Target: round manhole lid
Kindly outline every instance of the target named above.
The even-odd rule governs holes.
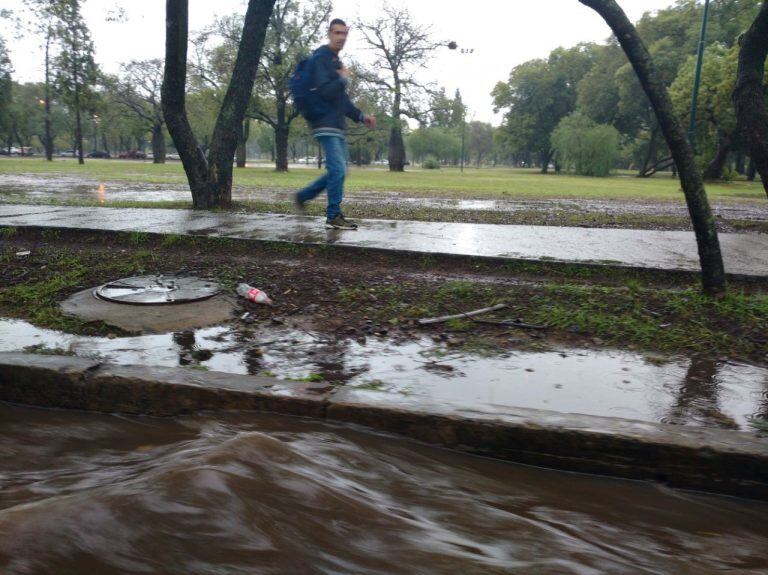
[[[99,287],[94,290],[94,295],[101,299],[116,303],[140,305],[150,305],[188,303],[207,299],[219,293],[221,289],[218,283],[212,281],[194,277],[186,277],[159,275],[131,277],[110,282]]]

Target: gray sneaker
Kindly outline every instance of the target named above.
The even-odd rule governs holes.
[[[341,214],[332,219],[327,219],[325,226],[328,229],[357,230],[358,224],[347,219]]]

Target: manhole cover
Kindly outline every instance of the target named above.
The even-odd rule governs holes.
[[[140,276],[122,279],[107,283],[94,290],[94,296],[107,301],[124,304],[145,305],[172,304],[185,303],[203,300],[212,297],[220,292],[220,286],[215,282],[194,277],[185,277],[157,275],[153,276]]]

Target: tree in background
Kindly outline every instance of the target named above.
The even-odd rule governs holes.
[[[579,112],[575,112],[562,120],[552,134],[552,143],[558,163],[564,170],[586,176],[605,177],[612,171],[618,150],[619,138],[619,132],[612,126],[597,124]]]
[[[93,45],[88,28],[82,16],[80,8],[80,0],[63,0],[58,16],[60,24],[58,35],[61,45],[61,49],[54,62],[57,91],[74,116],[74,137],[79,163],[84,164],[82,122],[84,113],[93,103],[93,88],[98,78],[98,71],[93,58]]]
[[[280,171],[288,171],[288,144],[291,124],[300,115],[290,102],[289,79],[300,59],[309,55],[314,48],[321,42],[332,7],[331,2],[327,0],[312,0],[301,9],[297,0],[277,0],[271,17],[256,83],[256,91],[248,113],[250,117],[261,121],[272,127],[275,133],[275,170]]]
[[[408,10],[384,5],[381,16],[370,22],[361,21],[357,25],[363,35],[365,43],[374,55],[373,72],[365,72],[364,80],[381,93],[383,99],[389,102],[389,115],[391,120],[388,157],[390,171],[403,172],[406,158],[403,135],[404,117],[409,117],[418,121],[422,120],[421,105],[423,98],[432,90],[415,79],[416,70],[425,68],[434,51],[442,44],[432,41],[429,29],[415,24]]]
[[[530,60],[513,69],[507,82],[498,82],[493,91],[494,111],[505,111],[503,128],[506,133],[501,142],[508,146],[511,153],[528,152],[537,156],[542,173],[547,173],[553,154],[550,136],[560,120],[574,111],[576,105],[578,81],[588,72],[594,59],[594,44],[580,44],[570,49],[558,48],[552,52],[547,60]]]
[[[41,140],[44,146],[47,161],[52,161],[55,136],[53,132],[52,121],[52,109],[54,70],[54,62],[62,30],[65,24],[62,19],[67,13],[68,0],[24,0],[32,14],[27,27],[42,38],[42,43],[44,51],[44,91],[43,98],[45,110],[45,116],[44,120],[45,132]]]
[[[701,158],[709,160],[702,174],[705,180],[718,180],[722,178],[725,165],[729,153],[735,148],[738,138],[735,111],[731,97],[735,84],[738,59],[738,47],[727,48],[717,43],[705,49],[698,100],[698,109],[696,131],[697,152]],[[690,56],[680,69],[677,78],[670,88],[670,95],[680,118],[689,118],[696,63],[696,56]]]
[[[165,120],[183,164],[192,194],[194,208],[228,207],[231,203],[233,160],[238,141],[238,132],[242,125],[252,92],[268,24],[275,0],[249,0],[244,21],[242,34],[230,81],[214,127],[208,157],[204,155],[192,130],[187,115],[185,100],[188,42],[188,0],[166,0],[166,50],[164,76],[162,88],[162,103]]]
[[[161,90],[163,74],[163,62],[159,58],[141,61],[131,61],[121,66],[120,76],[110,84],[114,100],[138,120],[145,130],[152,133],[152,141],[153,163],[165,163],[166,148],[165,144],[164,121],[161,102]]]
[[[765,100],[766,94],[764,85],[766,58],[768,51],[768,0],[764,0],[758,14],[741,41],[736,86],[733,93],[733,98],[739,124],[746,133],[755,167],[760,174],[765,191],[768,196],[768,111]]]
[[[470,159],[474,156],[476,166],[480,167],[484,159],[491,155],[494,149],[494,130],[492,125],[488,123],[477,121],[471,121],[466,128],[467,132],[466,137],[466,153]]]
[[[653,107],[664,135],[678,168],[683,189],[696,236],[702,273],[702,284],[704,292],[711,295],[722,293],[726,290],[726,277],[717,232],[701,176],[696,166],[693,151],[674,111],[672,103],[660,73],[656,69],[652,58],[635,28],[615,0],[578,0],[583,4],[593,9],[604,19],[618,39]]]
[[[11,117],[12,113],[11,109],[12,103],[12,72],[13,70],[4,39],[0,36],[0,133],[5,134],[7,147],[10,149],[11,145],[11,131],[12,121]]]

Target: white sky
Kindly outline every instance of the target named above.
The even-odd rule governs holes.
[[[533,58],[545,57],[557,46],[569,47],[583,41],[604,41],[610,34],[608,27],[597,14],[576,0],[474,0],[468,2],[437,0],[389,0],[390,5],[407,7],[416,23],[430,26],[436,40],[454,40],[462,47],[475,49],[472,54],[462,54],[458,51],[442,50],[430,63],[422,79],[435,81],[451,94],[458,88],[475,119],[497,123],[499,119],[493,115],[490,92],[497,81],[506,80],[512,67]],[[165,3],[161,0],[85,0],[84,14],[94,41],[97,61],[106,72],[116,73],[121,61],[162,57],[164,49],[164,17]],[[28,36],[16,37],[19,33],[6,27],[2,31],[10,50],[17,81],[42,81],[42,55],[37,38]],[[190,30],[201,28],[218,15],[244,11],[244,0],[190,0]],[[374,19],[383,3],[378,0],[334,0],[334,15],[351,23],[358,17]],[[668,7],[674,0],[618,0],[632,21],[636,21],[645,12]],[[364,61],[364,53],[353,30],[344,53]],[[122,23],[105,22],[105,15],[116,6],[124,7],[129,21]],[[0,0],[0,7],[20,11],[23,0]]]

